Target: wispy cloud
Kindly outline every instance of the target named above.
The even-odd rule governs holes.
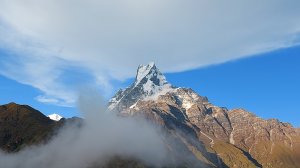
[[[76,98],[74,88],[69,88],[67,84],[62,80],[65,68],[70,65],[88,71],[93,78],[93,83],[110,88],[109,80],[114,79],[121,80],[133,76],[136,66],[141,63],[155,61],[164,72],[176,72],[223,62],[290,46],[297,44],[300,30],[300,1],[294,0],[285,1],[271,0],[256,2],[250,0],[244,1],[213,1],[147,0],[96,1],[90,0],[83,1],[59,0],[46,1],[30,0],[26,1],[12,0],[1,0],[0,5],[0,14],[1,22],[0,40],[1,48],[14,54],[8,57],[11,61],[1,60],[1,74],[20,82],[34,86],[46,94],[40,98],[63,100],[68,103],[72,104]]]

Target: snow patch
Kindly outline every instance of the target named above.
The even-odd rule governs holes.
[[[160,97],[158,96],[164,95],[170,92],[175,92],[176,89],[172,88],[173,87],[169,84],[165,84],[167,85],[159,86],[160,87],[156,86],[157,87],[152,88],[151,92],[152,93],[147,96],[145,96],[144,100],[156,100]]]
[[[234,127],[232,127],[232,130],[230,134],[230,139],[229,140],[230,144],[233,144],[234,146],[235,143],[233,135],[234,137]]]
[[[132,109],[136,108],[136,106],[138,102],[137,100],[137,102],[130,106],[129,108]]]
[[[192,102],[188,101],[185,99],[183,99],[182,106],[183,108],[187,110],[191,108],[193,104]]]
[[[199,99],[199,96],[191,92],[179,92],[178,97],[181,102],[182,109],[183,108],[187,110],[191,108]]]
[[[55,114],[48,115],[48,116],[51,120],[58,121],[63,118],[63,117],[59,115],[54,113]]]

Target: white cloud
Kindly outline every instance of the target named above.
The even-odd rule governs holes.
[[[46,1],[30,0],[0,0],[0,16],[2,23],[0,27],[0,43],[3,48],[18,53],[22,57],[26,52],[26,57],[19,61],[25,72],[14,72],[17,65],[11,64],[5,69],[1,68],[2,74],[19,81],[36,87],[52,98],[58,98],[67,102],[73,102],[75,93],[72,89],[68,88],[64,82],[55,80],[63,77],[64,68],[69,65],[88,70],[94,78],[95,83],[110,88],[109,79],[123,80],[134,75],[136,66],[141,63],[155,61],[163,72],[176,72],[223,62],[294,45],[300,30],[300,1],[296,0],[283,1],[279,0],[254,1],[250,0],[240,1],[220,1],[214,0],[210,1],[154,0],[118,0],[102,1],[89,0],[83,1],[75,0],[50,0]],[[35,60],[32,64],[31,60]]]

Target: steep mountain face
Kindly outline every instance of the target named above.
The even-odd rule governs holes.
[[[202,97],[192,90],[184,88],[177,88],[168,83],[165,78],[155,65],[152,63],[145,66],[139,66],[137,73],[135,82],[129,87],[124,90],[120,90],[110,101],[109,106],[111,110],[127,116],[143,115],[150,120],[163,126],[182,146],[186,153],[194,156],[195,158],[211,167],[221,167],[223,166],[234,167],[299,167],[300,163],[300,130],[294,128],[289,124],[280,122],[277,120],[264,120],[243,109],[238,109],[230,110],[211,104],[206,97]]]

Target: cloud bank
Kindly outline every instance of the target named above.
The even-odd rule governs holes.
[[[137,160],[146,164],[159,167],[168,164],[169,155],[167,155],[167,150],[159,130],[142,119],[137,120],[132,118],[122,118],[117,116],[110,112],[106,112],[104,107],[101,103],[101,97],[96,94],[94,90],[88,90],[79,97],[79,107],[85,117],[85,121],[81,128],[73,125],[66,126],[62,131],[47,144],[28,148],[12,154],[7,154],[0,152],[0,159],[1,167],[10,168],[16,168],[20,167],[25,168],[41,167],[46,168],[84,168],[91,167],[91,165],[102,165],[109,161],[112,157],[118,156]]]
[[[42,102],[52,103],[69,106],[73,105],[76,99],[76,89],[72,88],[65,78],[73,73],[72,69],[84,71],[85,79],[67,79],[77,83],[93,83],[104,88],[104,90],[111,90],[111,80],[122,80],[134,76],[134,71],[138,64],[155,61],[164,72],[177,72],[224,62],[278,49],[295,45],[299,43],[300,21],[300,1],[296,0],[283,1],[279,0],[254,1],[250,0],[242,1],[235,0],[231,1],[207,1],[201,0],[197,1],[165,0],[120,0],[100,1],[90,0],[83,1],[75,0],[49,0],[45,1],[31,0],[24,1],[20,0],[0,0],[0,47],[5,53],[0,63],[0,73],[7,77],[32,86],[42,91],[43,95],[37,98]]]

